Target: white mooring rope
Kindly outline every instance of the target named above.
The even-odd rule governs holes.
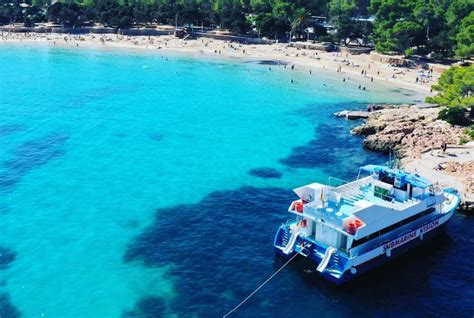
[[[282,266],[266,280],[257,288],[241,302],[239,304],[226,314],[222,317],[225,318],[227,317],[235,311],[242,305],[247,301],[256,293],[266,284],[275,276],[286,266],[297,256],[300,254],[296,253],[295,254],[294,256],[293,256]]]

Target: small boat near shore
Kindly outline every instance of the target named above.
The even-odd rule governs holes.
[[[328,184],[312,183],[293,190],[300,198],[292,202],[288,210],[294,217],[278,228],[274,241],[274,247],[276,254],[290,260],[298,254],[314,263],[319,274],[326,279],[337,284],[346,282],[400,255],[436,235],[445,228],[461,201],[460,197],[454,189],[442,189],[421,176],[385,166],[369,165],[360,168],[358,179],[348,182],[329,177]]]

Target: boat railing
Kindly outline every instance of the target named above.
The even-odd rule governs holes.
[[[432,187],[432,191],[434,194],[438,194],[443,193],[443,188],[438,184],[433,184]]]
[[[327,183],[329,186],[336,187],[349,183],[351,182],[349,181],[340,179],[333,177],[329,177]]]
[[[421,200],[421,201],[435,196],[436,195],[443,193],[443,189],[438,185],[433,184],[435,185],[430,186],[429,191],[413,197],[414,199]]]
[[[287,227],[294,223],[296,223],[300,221],[301,221],[302,217],[300,216],[298,216],[287,220],[284,224],[285,227]]]
[[[358,177],[352,180],[345,180],[333,177],[329,177],[328,180],[327,184],[330,186],[334,187],[338,187],[349,184],[354,183],[362,179],[364,179],[372,175],[370,173],[362,174],[359,173]]]

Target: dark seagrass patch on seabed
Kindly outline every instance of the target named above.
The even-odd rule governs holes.
[[[4,137],[7,136],[20,132],[26,131],[27,129],[27,127],[23,125],[17,124],[6,124],[4,125],[0,125],[0,137]]]
[[[282,177],[282,173],[275,169],[266,167],[261,167],[257,168],[254,168],[249,170],[248,173],[253,176],[261,178],[277,178],[277,179]]]
[[[0,290],[0,318],[16,318],[20,317],[20,313],[10,301],[10,298],[8,294]],[[0,246],[0,270],[6,270],[15,259],[17,253],[14,251],[12,249]],[[0,288],[5,287],[6,285],[6,281],[0,281]]]
[[[106,87],[94,88],[80,93],[77,97],[73,98],[66,106],[74,108],[78,108],[89,105],[90,103],[109,98],[113,96],[121,94],[132,93],[137,90],[137,87],[133,85],[113,85]]]
[[[13,157],[0,164],[3,169],[0,173],[0,192],[4,192],[11,191],[14,187],[21,179],[25,175],[30,171],[36,167],[44,165],[50,161],[64,154],[64,146],[70,135],[57,133],[52,133],[40,138],[25,142],[17,147],[13,152]]]
[[[8,205],[4,204],[5,203],[0,203],[0,215],[5,214],[7,214],[9,212],[9,208]]]
[[[290,190],[275,188],[260,188],[244,187],[236,190],[226,191],[217,191],[210,194],[197,204],[185,204],[157,210],[155,222],[128,245],[124,258],[126,262],[140,261],[140,263],[151,267],[172,264],[173,269],[170,275],[181,283],[176,285],[176,291],[179,295],[176,300],[166,301],[167,310],[179,315],[193,313],[200,317],[215,317],[222,316],[229,305],[229,299],[223,296],[225,291],[230,290],[236,292],[238,297],[242,297],[244,293],[258,284],[262,272],[269,273],[274,271],[275,261],[271,244],[276,229],[286,217],[285,213],[288,203],[293,196]],[[253,257],[260,260],[258,265],[253,266]],[[236,264],[247,270],[236,271]],[[171,215],[175,215],[179,210],[179,220]],[[140,306],[141,311],[146,310],[145,306]],[[146,318],[152,315],[141,315]],[[252,233],[251,238],[247,233]],[[258,214],[258,218],[252,217]]]
[[[123,132],[117,132],[112,135],[118,138],[125,138],[129,135],[127,133]]]
[[[16,309],[10,301],[10,298],[8,294],[0,292],[0,317],[3,318],[18,318],[21,316],[20,313],[17,308]]]
[[[159,298],[155,297],[145,297],[138,301],[132,310],[128,310],[123,313],[121,318],[148,318],[163,317],[166,313],[166,308],[163,300]],[[170,312],[167,313],[170,314]]]
[[[8,268],[9,265],[16,259],[16,255],[17,253],[11,249],[6,247],[0,246],[0,270]],[[1,314],[0,316],[1,318]]]
[[[152,133],[150,134],[149,135],[150,139],[154,141],[158,141],[156,142],[162,141],[162,140],[164,137],[164,135],[160,133]]]
[[[294,147],[286,158],[279,159],[281,163],[291,168],[306,168],[311,169],[318,168],[325,172],[331,176],[336,176],[341,179],[347,180],[354,177],[357,173],[359,167],[369,163],[382,164],[385,158],[383,155],[363,149],[361,143],[361,138],[355,137],[350,134],[350,126],[355,124],[342,121],[333,125],[325,124],[320,124],[315,127],[314,132],[314,138],[303,145]]]

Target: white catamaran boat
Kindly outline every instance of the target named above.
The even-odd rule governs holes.
[[[328,185],[313,183],[293,190],[300,198],[291,203],[288,211],[296,217],[279,227],[274,240],[275,253],[289,259],[297,253],[316,263],[318,272],[325,278],[338,284],[345,282],[393,258],[433,236],[442,230],[453,215],[461,199],[454,189],[440,189],[421,176],[383,166],[368,165],[360,168],[359,175],[367,174],[354,181],[345,183],[340,180],[330,178]]]

